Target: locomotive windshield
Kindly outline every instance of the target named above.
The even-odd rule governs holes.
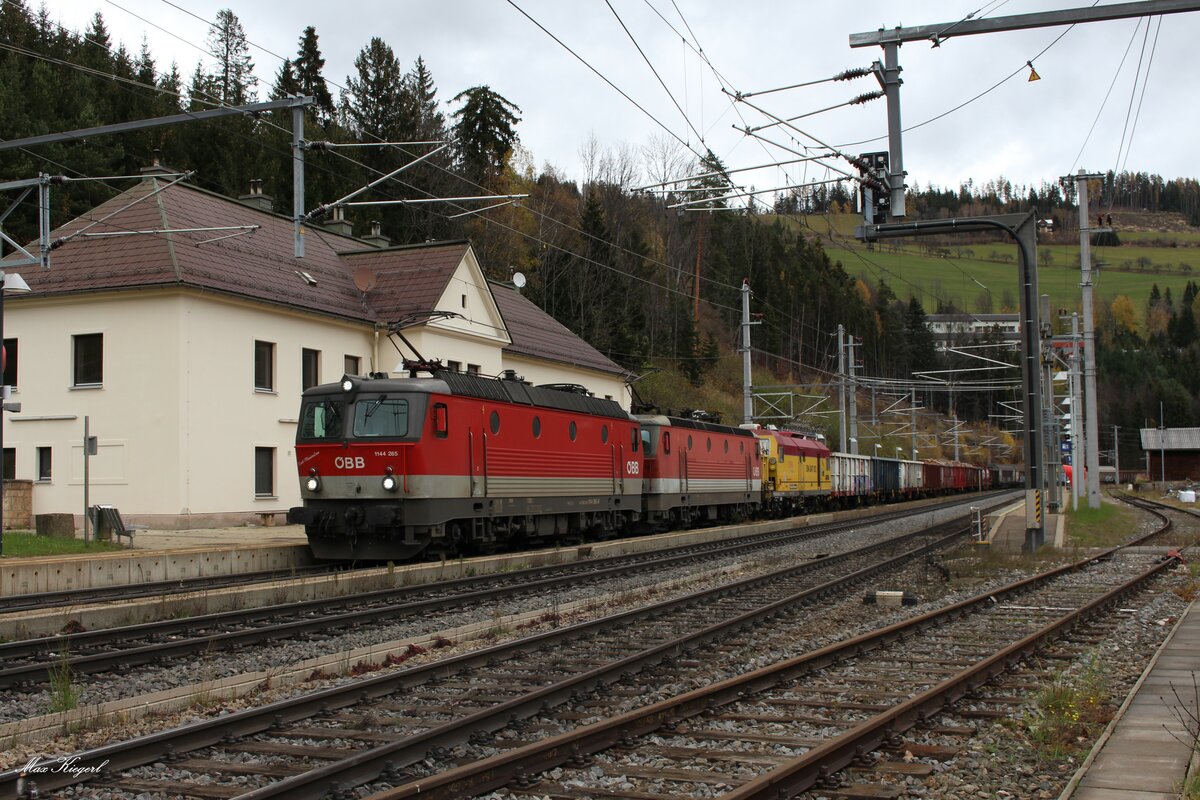
[[[298,439],[339,439],[344,436],[345,404],[341,398],[333,398],[306,401],[303,405],[298,435]]]
[[[409,404],[406,399],[390,399],[385,394],[377,398],[367,398],[359,397],[355,404],[353,431],[354,437],[404,437],[408,435]]]

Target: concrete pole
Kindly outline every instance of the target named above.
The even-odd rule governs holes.
[[[1078,510],[1081,491],[1082,476],[1079,471],[1079,466],[1084,449],[1083,443],[1081,439],[1082,423],[1080,416],[1082,412],[1081,401],[1080,341],[1079,328],[1079,313],[1072,313],[1072,353],[1070,361],[1071,389],[1071,430],[1073,475],[1072,484],[1072,508]]]
[[[743,424],[749,424],[753,422],[752,368],[750,330],[750,290],[748,279],[744,279],[741,291],[742,301],[742,335],[743,371]]]
[[[855,336],[850,335],[847,342],[848,358],[848,372],[849,380],[847,396],[847,404],[849,420],[850,454],[859,454],[857,406],[856,361],[855,349],[859,343]]]
[[[849,452],[847,448],[848,429],[847,425],[845,397],[846,393],[845,372],[845,334],[843,325],[839,324],[837,329],[838,347],[838,396],[840,443],[840,452],[845,453]]]
[[[1102,177],[1098,175],[1087,175],[1081,170],[1076,177],[1080,218],[1080,249],[1083,322],[1083,376],[1084,380],[1083,399],[1085,416],[1084,431],[1086,454],[1085,477],[1089,508],[1096,509],[1100,508],[1097,398],[1094,321],[1090,249],[1090,216],[1088,208],[1088,179]]]
[[[1115,485],[1121,484],[1119,453],[1119,426],[1113,425],[1114,457],[1114,470],[1115,468],[1114,481]]]
[[[916,461],[917,455],[916,393],[915,387],[910,390],[910,402],[911,406],[910,413],[911,435],[911,456]]]

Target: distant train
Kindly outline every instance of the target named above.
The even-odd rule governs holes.
[[[1008,482],[998,471],[960,463],[904,460],[832,453],[823,442],[797,433],[755,426],[733,427],[699,419],[630,414],[613,401],[596,398],[573,386],[534,387],[516,379],[495,379],[446,371],[433,364],[428,377],[366,378],[354,376],[305,390],[295,444],[303,505],[289,510],[289,522],[303,524],[315,556],[326,559],[382,561],[495,550],[504,547],[576,542],[773,515],[780,516],[880,502],[987,489]]]

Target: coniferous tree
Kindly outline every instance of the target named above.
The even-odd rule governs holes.
[[[317,123],[326,128],[332,124],[335,115],[333,99],[323,74],[325,60],[319,48],[318,37],[314,26],[308,26],[303,31],[297,56],[292,63],[296,82],[296,92],[313,97],[315,101],[315,116]]]
[[[229,9],[222,9],[217,14],[217,18],[209,35],[207,49],[216,56],[217,63],[212,76],[212,87],[216,101],[233,106],[254,102],[257,79],[253,73],[253,64],[249,52],[249,46],[245,32],[237,16]]]
[[[519,138],[515,128],[521,119],[518,115],[521,109],[485,85],[464,90],[454,97],[452,102],[463,102],[462,106],[451,114],[456,120],[452,128],[456,141],[459,163],[465,177],[475,183],[485,186],[504,169]]]

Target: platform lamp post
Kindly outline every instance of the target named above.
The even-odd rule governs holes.
[[[6,383],[0,389],[2,393],[2,404],[0,412],[0,557],[3,556],[4,515],[3,510],[5,471],[4,473],[3,442],[3,411],[20,411],[20,404],[7,402],[9,389]],[[6,292],[19,292],[26,293],[32,290],[18,273],[5,273],[0,270],[0,351],[3,344],[3,300]],[[6,352],[0,358],[0,377],[6,369]]]

